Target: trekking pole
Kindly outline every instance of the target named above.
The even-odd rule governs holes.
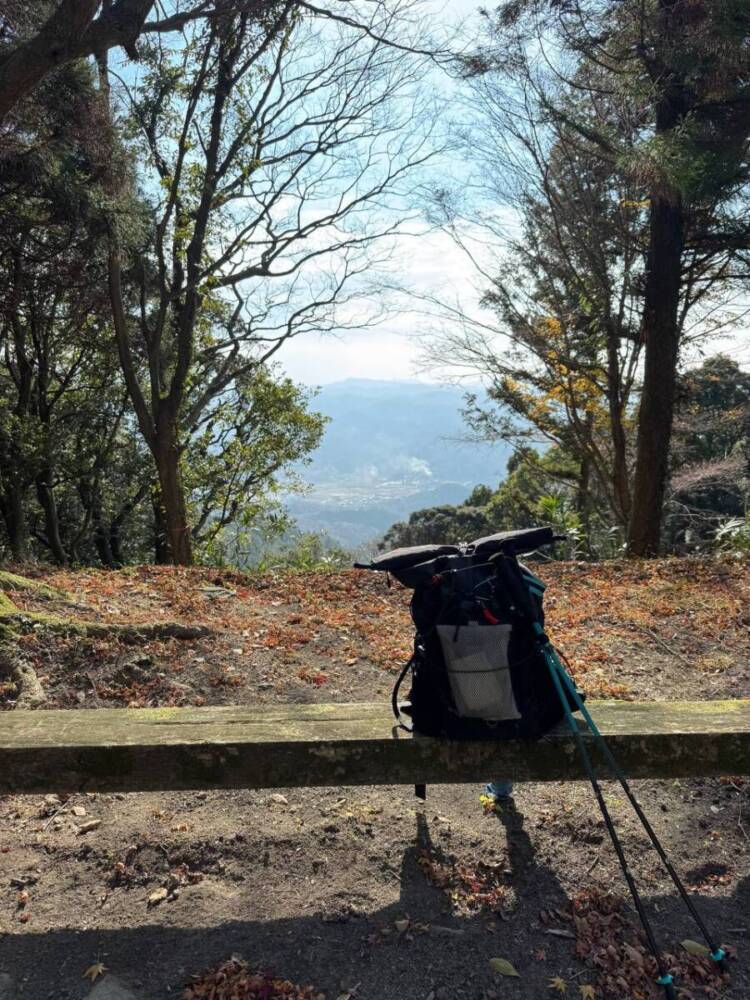
[[[726,953],[715,941],[690,897],[657,836],[612,752],[586,707],[575,686],[574,682],[560,661],[556,651],[550,646],[549,653],[555,664],[556,670],[561,677],[569,695],[582,715],[597,743],[613,774],[620,784],[666,870],[670,876],[685,905],[708,944],[711,959],[724,969]]]
[[[656,982],[663,987],[668,1000],[677,1000],[672,976],[665,967],[655,936],[627,862],[624,851],[602,793],[588,750],[572,713],[568,698],[562,684],[557,659],[540,623],[535,621],[534,628],[554,685],[564,711],[567,723],[574,736],[583,764],[595,795],[632,898],[635,907],[645,932],[650,949],[655,959],[659,975]]]

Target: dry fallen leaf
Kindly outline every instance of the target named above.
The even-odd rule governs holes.
[[[644,964],[644,959],[642,953],[630,945],[625,943],[623,947],[629,961],[640,968],[643,968]]]
[[[242,958],[234,956],[231,960],[193,977],[191,982],[182,995],[182,1000],[326,1000],[325,995],[311,986],[301,986],[268,972],[254,972]],[[354,1000],[360,983],[347,989],[340,995]]]
[[[101,962],[97,962],[88,967],[83,974],[82,978],[87,978],[94,982],[98,977],[104,975],[108,968]]]
[[[356,985],[339,993],[335,1000],[355,1000],[356,994],[358,989],[361,984],[357,983]],[[318,994],[319,996],[322,994]]]
[[[565,980],[558,976],[551,978],[549,984],[549,988],[558,992],[563,993],[567,992],[567,984]]]
[[[502,808],[495,797],[484,794],[480,794],[479,801],[485,813],[501,813]]]
[[[77,827],[77,835],[82,835],[97,829],[101,824],[101,819],[94,819],[87,821]]]
[[[513,965],[506,959],[499,957],[490,958],[489,964],[493,971],[500,975],[508,977],[516,977],[520,978],[519,974]]]
[[[157,905],[168,897],[168,891],[166,888],[162,887],[151,893],[148,898],[148,905],[153,906]]]
[[[688,939],[681,941],[681,946],[688,952],[693,955],[700,957],[707,957],[711,954],[709,948],[698,942]]]
[[[581,998],[581,1000],[596,1000],[596,995],[595,986],[588,984],[581,984],[579,987]]]

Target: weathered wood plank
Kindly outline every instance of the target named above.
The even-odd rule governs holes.
[[[504,775],[520,782],[584,778],[572,737],[562,726],[539,742],[451,742],[412,737],[395,728],[388,707],[382,703],[193,708],[14,711],[0,714],[0,793],[74,790],[147,791],[175,789],[468,782]],[[734,701],[636,703],[628,702],[591,702],[590,709],[627,774],[633,777],[670,777],[750,774],[750,700]]]

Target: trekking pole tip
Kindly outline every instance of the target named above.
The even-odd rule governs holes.
[[[715,962],[719,970],[726,971],[727,967],[727,955],[725,950],[718,946],[714,951],[710,953],[710,957],[713,962]]]
[[[677,995],[674,988],[674,980],[672,974],[667,974],[657,977],[656,983],[664,987],[666,997],[670,1000],[677,1000]]]

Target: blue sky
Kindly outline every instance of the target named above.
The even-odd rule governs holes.
[[[438,380],[438,375],[427,371],[419,364],[425,336],[436,328],[417,296],[427,296],[459,307],[464,314],[479,316],[478,303],[483,287],[469,259],[447,233],[432,230],[412,217],[421,197],[407,197],[403,210],[411,217],[408,225],[411,235],[400,235],[395,241],[385,277],[406,291],[399,296],[386,296],[389,307],[387,318],[377,325],[363,330],[321,335],[303,334],[284,345],[275,358],[294,380],[316,386],[350,378]],[[470,45],[478,29],[480,0],[417,0],[420,9],[427,12],[432,37],[442,39],[452,37],[457,44]],[[438,68],[433,68],[427,83],[439,106],[441,121],[460,120],[459,85]],[[430,176],[414,177],[414,182],[459,187],[470,183],[472,167],[457,154],[445,153]],[[708,345],[708,354],[724,350],[745,366],[750,366],[750,338],[744,337],[744,316],[733,338]],[[516,214],[508,206],[500,213],[504,225],[512,224]],[[730,308],[738,315],[748,309],[748,301],[735,301]],[[486,248],[475,244],[473,248],[487,264]],[[361,314],[349,312],[348,318],[361,322]],[[686,360],[691,363],[701,360],[697,352]],[[129,64],[125,64],[125,76],[136,72]],[[372,312],[362,305],[361,313]],[[462,239],[471,235],[462,230]]]
[[[325,384],[349,378],[437,380],[437,376],[419,369],[420,336],[430,332],[430,319],[411,307],[408,297],[400,300],[401,307],[375,328],[340,335],[302,336],[286,344],[277,357],[291,377],[307,384]],[[478,315],[477,304],[481,289],[470,262],[446,233],[434,232],[399,239],[393,266],[394,279],[402,286],[418,294],[434,296],[444,301],[459,302],[466,313]],[[436,33],[460,31],[463,42],[470,44],[478,18],[479,0],[426,0],[426,6],[434,11],[432,19]],[[746,314],[750,305],[746,296],[738,296],[723,307],[738,318],[733,333],[704,345],[705,354],[728,353],[744,367],[750,367],[750,341],[745,332]],[[458,104],[450,104],[456,85],[436,69],[431,84],[446,99],[446,113],[455,116],[460,113]],[[700,362],[703,356],[698,349],[687,347],[682,360],[689,366]],[[454,160],[443,166],[455,185],[462,165]]]
[[[428,332],[429,320],[417,312],[404,308],[374,328],[340,335],[302,336],[288,343],[278,357],[288,374],[295,379],[309,384],[325,384],[352,377],[380,379],[427,379],[432,377],[419,369],[420,335]],[[404,236],[398,242],[392,265],[393,279],[421,294],[434,295],[444,299],[459,300],[468,308],[476,302],[478,294],[469,261],[445,233],[432,232],[418,236]],[[440,34],[460,31],[463,37],[469,37],[480,6],[479,0],[430,0],[425,6],[434,10],[434,25]],[[436,69],[434,85],[450,99],[454,84]]]
[[[416,296],[428,296],[460,306],[464,313],[477,315],[482,286],[469,259],[448,235],[412,220],[408,226],[412,234],[397,237],[388,266],[392,282],[406,290],[406,295],[388,297],[390,308],[387,318],[376,326],[359,331],[320,335],[304,334],[286,343],[275,358],[286,372],[297,381],[313,385],[326,384],[350,378],[437,380],[437,374],[424,371],[419,364],[424,336],[430,333],[433,323]],[[459,36],[464,45],[470,45],[479,21],[480,0],[421,0],[420,7],[428,11],[433,37]],[[446,120],[460,118],[460,103],[454,100],[459,86],[439,69],[433,68],[428,85],[441,105],[441,117]],[[470,168],[457,156],[444,155],[434,175],[449,186],[469,181]],[[722,349],[730,352],[743,364],[750,365],[750,339],[736,335],[734,340],[709,346],[710,354]],[[507,207],[507,225],[515,214]],[[740,312],[747,303],[735,303]],[[411,216],[413,206],[404,206]],[[416,177],[415,184],[426,178]]]
[[[274,358],[294,380],[312,385],[325,384],[351,378],[438,380],[418,368],[420,336],[429,332],[430,320],[411,306],[409,297],[395,293],[388,296],[388,318],[377,325],[363,330],[321,335],[304,333],[286,343]],[[457,180],[458,163],[446,156],[440,162],[436,171],[428,176],[427,168],[414,176],[415,196],[404,198],[405,230],[409,231],[389,240],[389,260],[379,260],[377,278],[414,292],[456,302],[470,310],[481,294],[475,285],[470,262],[447,234],[434,230],[414,216],[422,197],[415,192],[419,185],[431,185],[435,176],[440,184],[444,174],[449,174],[451,183]],[[472,24],[478,21],[480,0],[414,0],[416,12],[427,21],[431,40],[456,48],[473,37]],[[425,84],[431,98],[435,99],[445,120],[457,112],[453,100],[457,85],[444,71],[434,66]],[[115,55],[112,62],[116,77],[134,89],[141,85],[141,67]],[[356,312],[345,310],[348,319],[371,315],[375,311],[362,302]],[[146,175],[142,182],[148,191],[155,182],[153,176]],[[251,300],[253,290],[242,286]],[[361,0],[366,10],[368,0]]]

